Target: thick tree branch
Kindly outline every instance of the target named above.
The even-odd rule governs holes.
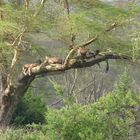
[[[25,92],[30,85],[30,84],[34,79],[37,75],[41,75],[44,74],[48,75],[57,74],[65,71],[71,69],[79,68],[90,67],[95,65],[101,62],[111,59],[120,59],[130,61],[133,59],[125,55],[109,53],[103,53],[98,56],[99,57],[94,58],[94,56],[89,59],[85,61],[84,62],[78,59],[74,58],[70,59],[70,62],[67,67],[63,64],[52,64],[48,65],[48,64],[45,66],[39,65],[31,69],[31,75],[27,75],[21,74],[17,82],[17,84],[14,91],[15,93],[19,90],[23,92]]]
[[[100,54],[100,56],[96,57],[97,58],[92,57],[88,60],[84,61],[84,62],[80,60],[78,60],[75,58],[70,59],[70,64],[69,62],[68,66],[65,66],[65,64],[53,64],[47,65],[44,67],[42,67],[38,66],[33,68],[32,70],[32,74],[34,75],[38,75],[46,73],[48,75],[53,73],[63,71],[61,72],[71,69],[76,68],[80,68],[89,67],[97,64],[104,61],[111,59],[119,59],[131,61],[131,58],[125,55],[116,54],[110,53],[103,53],[105,54]]]

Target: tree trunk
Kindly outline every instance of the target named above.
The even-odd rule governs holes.
[[[19,78],[15,87],[9,86],[11,87],[7,87],[4,91],[2,85],[2,79],[0,83],[1,85],[0,100],[1,98],[0,107],[0,127],[5,127],[9,125],[12,118],[12,116],[14,112],[15,111],[18,104],[24,95],[26,91],[30,85],[32,81],[33,81],[35,76],[34,75],[32,76],[24,76],[22,73]]]

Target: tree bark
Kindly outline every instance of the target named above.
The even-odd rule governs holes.
[[[12,118],[12,116],[16,108],[22,97],[23,97],[31,83],[34,79],[35,76],[34,75],[32,76],[24,76],[22,73],[19,77],[19,80],[18,78],[17,83],[15,87],[10,86],[8,93],[7,90],[6,92],[7,88],[0,93],[1,95],[0,113],[0,126],[1,128],[5,127],[9,125]]]

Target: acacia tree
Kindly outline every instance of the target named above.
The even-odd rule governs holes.
[[[22,97],[23,97],[31,83],[37,76],[41,76],[62,73],[67,70],[77,68],[89,67],[109,59],[126,59],[129,61],[135,60],[137,58],[138,54],[137,44],[138,40],[137,38],[139,34],[135,32],[134,36],[129,36],[128,33],[133,31],[132,27],[135,27],[135,24],[132,25],[133,21],[138,24],[138,19],[135,20],[135,16],[139,10],[134,2],[130,3],[126,9],[122,9],[116,8],[101,2],[97,0],[92,1],[88,0],[75,1],[61,0],[58,1],[54,0],[42,0],[41,3],[32,3],[31,1],[25,0],[22,5],[17,6],[17,3],[5,3],[1,5],[0,10],[0,37],[1,35],[0,44],[0,51],[1,49],[0,58],[0,125],[3,126],[9,125],[10,121],[15,110]],[[52,39],[56,38],[66,43],[68,47],[66,47],[67,53],[63,64],[55,64],[39,65],[31,69],[31,75],[27,73],[27,75],[23,74],[21,62],[25,52],[34,48],[30,42],[29,35],[36,33],[43,32]],[[96,58],[93,56],[83,61],[75,57],[76,51],[80,47],[89,47],[94,50],[99,49],[100,51],[99,55]],[[134,43],[130,41],[135,38]],[[67,49],[72,46],[71,50]],[[122,30],[125,31],[123,34]]]

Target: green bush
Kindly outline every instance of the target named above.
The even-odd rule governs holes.
[[[128,107],[133,107],[137,105],[137,101],[133,98],[133,94],[132,92],[128,92],[128,93],[123,95],[123,96],[119,94],[112,94],[114,93],[109,94],[105,97],[103,97],[96,103],[90,105],[84,106],[78,105],[74,105],[68,108],[64,108],[60,110],[49,110],[49,113],[47,113],[47,119],[48,123],[47,126],[48,130],[47,130],[51,139],[52,140],[60,139],[61,140],[114,140],[128,140],[129,135],[130,131],[132,131],[130,127],[129,128],[130,124],[134,122],[134,115],[130,108]]]
[[[47,110],[46,105],[41,96],[35,96],[30,89],[26,94],[25,96],[19,104],[17,109],[16,110],[11,123],[15,124],[16,125],[23,125],[28,124],[35,123],[39,124],[37,123],[45,123],[45,113]]]
[[[138,103],[139,97],[132,91],[131,91],[128,85],[128,75],[127,77],[125,72],[124,74],[121,78],[121,79],[116,86],[116,88],[113,93],[109,93],[107,96],[103,97],[97,102],[86,106],[78,105],[74,105],[70,107],[65,107],[59,110],[49,110],[47,114],[47,132],[51,140],[58,140],[56,139],[63,140],[128,140],[129,138],[130,133],[132,134],[134,130],[130,125],[134,123],[135,119],[134,111],[133,108],[137,106],[138,106],[139,102]]]
[[[60,110],[49,110],[49,113],[47,113],[47,118],[48,122],[47,126],[49,135],[52,140],[60,139],[61,140],[109,140],[107,139],[116,140],[128,140],[130,129],[129,125],[134,122],[134,115],[132,111],[130,110],[129,106],[136,106],[137,104],[131,92],[129,92],[123,96],[122,96],[114,94],[109,94],[105,97],[101,98],[97,103],[86,106],[75,105],[68,108],[64,108]]]
[[[7,129],[6,131],[0,131],[0,140],[50,140],[46,134],[45,136],[42,132],[36,131],[30,132],[32,131],[28,131],[25,129],[17,129],[9,128],[11,129]]]

